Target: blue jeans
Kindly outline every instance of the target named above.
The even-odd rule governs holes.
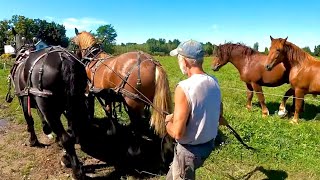
[[[166,177],[166,180],[172,180],[183,179],[194,180],[195,178],[195,170],[203,165],[204,161],[206,160],[213,150],[214,148],[214,140],[212,140],[208,142],[203,144],[197,145],[182,145],[178,143],[177,144],[175,148],[175,152],[174,157],[169,170]]]

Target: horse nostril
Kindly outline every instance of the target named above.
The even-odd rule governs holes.
[[[270,69],[271,71],[271,64],[270,66],[269,64],[265,66],[265,69],[269,71]]]

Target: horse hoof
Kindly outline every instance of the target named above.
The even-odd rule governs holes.
[[[51,133],[47,135],[48,139],[52,140],[54,137],[52,133]]]
[[[140,154],[141,152],[141,150],[139,146],[136,150],[135,149],[134,151],[132,147],[129,147],[128,150],[129,155],[134,156],[136,156]]]
[[[292,120],[288,123],[295,125],[299,124],[298,123],[297,121],[293,120]]]
[[[67,168],[71,168],[71,164],[70,159],[66,156],[68,155],[63,155],[61,159],[60,164],[63,166],[61,167]]]
[[[279,117],[280,115],[280,119],[281,118],[285,117],[288,113],[288,111],[286,110],[279,110],[281,111],[277,111],[279,112],[277,113]]]
[[[84,172],[83,174],[82,166],[80,165],[79,169],[77,169],[74,171],[73,172],[72,179],[77,180],[87,180],[88,178],[85,174]]]
[[[41,143],[37,140],[35,141],[31,141],[30,143],[30,147],[34,147],[43,148],[45,147],[45,145]]]

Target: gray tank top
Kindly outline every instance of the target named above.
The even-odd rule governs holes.
[[[188,144],[195,145],[205,143],[211,140],[216,137],[218,131],[220,112],[221,95],[220,88],[218,82],[216,78],[205,74],[195,74],[188,78],[178,83],[178,86],[182,88],[187,98],[190,110],[190,114],[188,120],[184,136],[177,141],[181,144]]]

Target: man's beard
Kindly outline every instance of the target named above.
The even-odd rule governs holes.
[[[187,75],[187,69],[185,63],[183,63],[183,61],[182,56],[180,59],[180,56],[178,61],[180,69],[182,73],[182,74]]]

